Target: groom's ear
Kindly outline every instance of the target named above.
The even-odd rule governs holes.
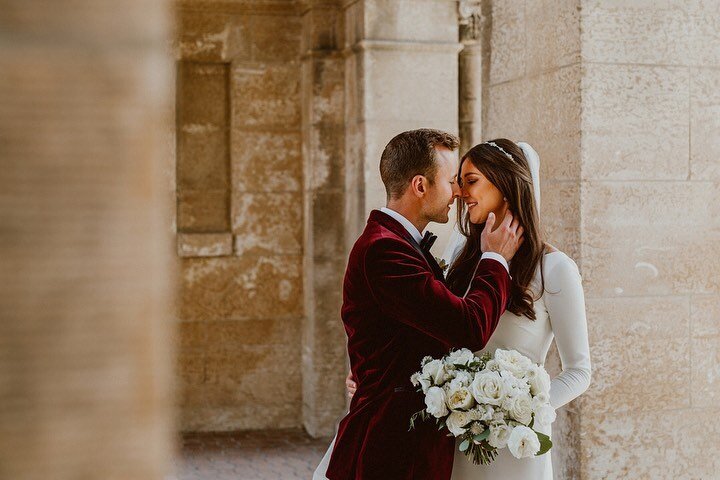
[[[415,196],[420,197],[424,196],[426,192],[428,182],[426,177],[422,175],[416,175],[411,179],[410,187],[415,195]]]

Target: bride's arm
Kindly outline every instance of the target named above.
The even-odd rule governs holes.
[[[546,261],[545,284],[544,300],[549,316],[562,364],[562,372],[551,381],[550,396],[551,405],[556,409],[566,404],[583,393],[590,384],[591,368],[584,295],[581,278],[576,265],[571,259],[562,253]]]

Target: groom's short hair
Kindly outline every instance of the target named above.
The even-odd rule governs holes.
[[[399,133],[386,146],[382,154],[380,164],[380,174],[387,193],[388,199],[402,196],[413,177],[419,174],[427,177],[432,185],[437,169],[435,148],[440,146],[453,150],[457,149],[459,145],[458,137],[452,134],[438,130],[430,129],[419,129]]]

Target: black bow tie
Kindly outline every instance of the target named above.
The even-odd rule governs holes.
[[[422,250],[426,252],[429,252],[437,238],[431,231],[426,231],[419,245]]]

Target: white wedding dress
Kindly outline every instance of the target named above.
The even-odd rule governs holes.
[[[551,342],[555,339],[562,363],[562,372],[551,381],[550,404],[556,409],[566,404],[584,392],[590,384],[590,358],[583,289],[579,272],[574,261],[561,251],[544,254],[543,261],[545,291],[534,304],[536,320],[531,320],[524,316],[518,316],[508,311],[501,316],[497,327],[486,346],[481,352],[493,352],[498,348],[515,350],[530,358],[535,363],[544,364]],[[518,460],[511,455],[508,449],[501,449],[495,461],[488,465],[476,466],[457,449],[452,472],[452,480],[553,480],[551,452],[540,456]],[[452,241],[444,257],[452,262],[460,250],[463,242]],[[540,291],[540,270],[538,269],[531,286],[534,292]],[[542,432],[551,436],[549,429]]]

